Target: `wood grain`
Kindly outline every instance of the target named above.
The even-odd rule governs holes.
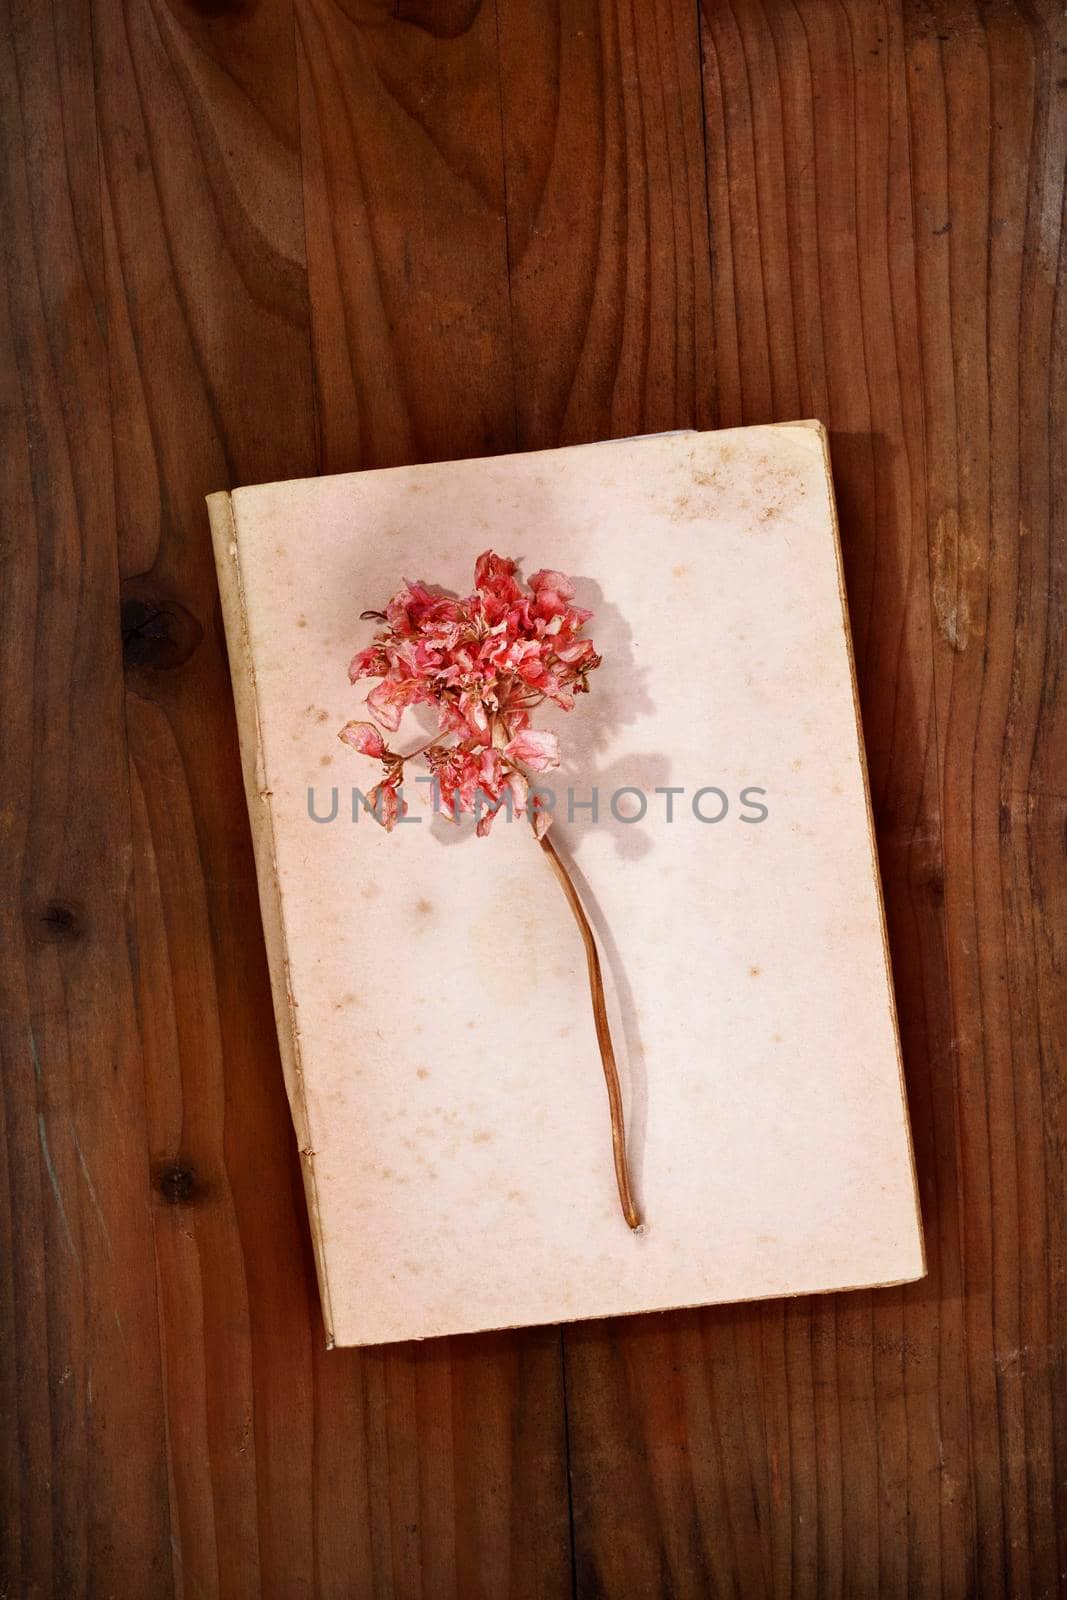
[[[256,919],[256,897],[211,555],[202,536],[203,495],[216,485],[284,465],[287,476],[313,469],[314,445],[293,62],[285,10],[264,6],[240,26],[210,27],[146,0],[93,15],[120,563],[127,630],[136,630],[126,653],[126,718],[135,851],[130,937],[138,953],[138,1007],[145,1060],[162,1364],[167,1403],[173,1586],[189,1593],[309,1592],[313,1557],[312,1502],[314,1324],[307,1314],[308,1274],[303,1216],[271,1028],[269,989]],[[284,411],[263,410],[260,397],[277,389],[287,397]]]
[[[499,18],[516,413],[519,445],[527,449],[685,426],[710,426],[712,376],[709,245],[696,15],[692,7],[668,0],[637,6],[594,3],[545,7],[522,0],[500,0]]]
[[[500,93],[494,11],[463,0],[399,7],[394,21],[374,0],[295,0],[299,47],[304,193],[323,472],[494,453],[514,444]]]
[[[1067,36],[1047,0],[759,0],[756,4],[377,0],[10,0],[1,31],[4,218],[0,855],[0,1045],[5,1183],[0,1188],[0,1595],[356,1596],[1053,1595],[1067,1587],[1064,1110],[1064,343],[1062,274]],[[829,422],[930,1258],[930,1277],[912,1288],[344,1353],[323,1350],[300,1182],[276,1052],[203,494],[229,484],[688,426],[734,425],[817,415]]]
[[[2,1398],[3,1514],[0,1591],[18,1596],[120,1591],[131,1568],[145,1593],[161,1591],[169,1576],[166,1438],[155,1301],[145,1101],[126,916],[132,857],[132,824],[126,784],[112,461],[101,303],[103,274],[88,10],[65,2],[21,10],[3,26],[3,183],[5,292],[0,313],[3,385],[3,615],[0,650],[0,848],[4,889],[0,901],[0,1052],[3,1068],[4,1179],[0,1209],[4,1261]]]
[[[1063,806],[1051,776],[1063,745],[1058,699],[1062,564],[1053,542],[1052,351],[1063,347],[1054,301],[1063,200],[1064,124],[1051,82],[1064,45],[1047,18],[1003,6],[994,11],[813,4],[701,8],[719,423],[754,423],[814,412],[829,422],[930,1253],[929,1280],[902,1290],[567,1333],[578,1586],[591,1592],[1056,1594],[1061,1584],[1063,1411],[1062,1124],[1062,1011],[1049,1003],[1064,905]]]

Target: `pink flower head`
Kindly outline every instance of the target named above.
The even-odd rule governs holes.
[[[406,581],[382,611],[364,613],[381,623],[370,645],[355,654],[349,668],[350,681],[377,678],[366,700],[377,725],[395,733],[405,709],[419,704],[431,707],[438,720],[438,736],[415,753],[424,755],[439,786],[446,813],[479,812],[478,834],[486,833],[501,807],[520,813],[530,808],[539,837],[551,821],[545,809],[527,805],[526,770],[541,772],[560,764],[558,736],[530,728],[530,714],[547,701],[570,711],[577,695],[588,691],[588,675],[601,661],[583,630],[593,613],[573,604],[574,584],[564,574],[544,568],[523,585],[514,562],[489,550],[477,558],[473,593],[463,599],[437,594],[423,584]],[[384,763],[384,787],[397,788],[402,779],[404,758],[391,753],[372,723],[349,723],[340,736],[358,751]],[[390,831],[398,818],[396,809],[381,818]]]

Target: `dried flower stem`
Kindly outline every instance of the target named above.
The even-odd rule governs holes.
[[[609,1100],[614,1161],[619,1197],[624,1218],[631,1229],[636,1230],[642,1225],[631,1191],[627,1160],[624,1119],[621,1092],[607,1014],[604,987],[599,957],[593,932],[571,877],[552,843],[547,832],[539,842],[560,884],[580,930],[586,954],[593,1015]]]

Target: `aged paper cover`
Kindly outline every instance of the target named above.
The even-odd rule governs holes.
[[[824,431],[810,423],[671,435],[238,489],[209,499],[283,1061],[305,1174],[327,1331],[341,1345],[914,1280],[925,1268]],[[630,1156],[646,1228],[633,1236],[618,1209],[602,1078],[580,940],[559,888],[524,823],[499,821],[487,840],[432,814],[428,789],[408,790],[412,820],[388,836],[352,797],[377,781],[375,767],[336,740],[371,685],[349,686],[346,663],[374,629],[359,613],[382,606],[406,576],[467,594],[477,555],[485,548],[574,575],[603,664],[573,712],[538,718],[562,736],[564,771],[545,776],[557,795],[553,838],[573,871],[599,938],[628,1117]],[[434,725],[409,712],[395,747],[414,748]]]

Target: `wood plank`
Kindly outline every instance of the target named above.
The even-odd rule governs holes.
[[[2,1291],[0,1591],[10,1595],[167,1594],[171,1590],[164,1410],[153,1269],[143,1069],[134,998],[135,949],[129,943],[128,904],[132,838],[125,735],[106,346],[100,319],[103,269],[89,13],[78,0],[6,10],[0,29],[5,291],[0,307],[3,439],[0,659],[0,847],[4,890],[0,898],[0,1058],[3,1070]]]
[[[964,1356],[969,1402],[978,1567],[989,1591],[1010,1595],[1054,1593],[1063,1568],[1062,1450],[1062,1359],[1054,1331],[1064,1325],[1062,1162],[1065,1128],[1061,1088],[1048,1070],[1064,1039],[1064,997],[1045,1010],[1034,1003],[1056,954],[1035,944],[1035,921],[1062,930],[1067,892],[1062,842],[1051,837],[1052,815],[1062,815],[1064,716],[1060,685],[1063,507],[1054,487],[1063,467],[1063,432],[1053,433],[1053,345],[1067,161],[1067,106],[1051,80],[1062,68],[1067,29],[1052,7],[999,11],[981,19],[968,8],[945,7],[909,18],[908,87],[914,120],[934,135],[913,145],[918,296],[924,334],[922,395],[926,417],[927,491],[946,869],[945,902],[962,1169]]]
[[[379,5],[300,0],[296,4],[304,193],[321,470],[330,471],[494,452],[515,446],[515,429],[497,27],[492,6],[402,4],[392,17]],[[561,1362],[556,1330],[536,1329],[371,1352],[336,1351],[315,1367],[320,1412],[348,1419],[322,1439],[317,1484],[353,1480],[364,1551],[353,1550],[349,1526],[321,1517],[319,1585],[323,1593],[446,1597],[551,1596],[571,1593]]]
[[[97,7],[94,35],[101,129],[112,413],[126,632],[127,713],[135,823],[133,900],[140,1022],[145,1051],[160,1326],[165,1361],[175,1590],[187,1594],[306,1593],[313,1573],[313,1349],[321,1338],[308,1259],[306,1221],[276,1049],[204,494],[226,484],[313,470],[315,449],[290,12],[283,5],[261,7],[252,17],[208,16],[132,0],[124,7]]]
[[[701,98],[695,18],[691,8],[670,0],[637,7],[585,0],[576,5],[544,7],[521,0],[500,0],[509,261],[514,339],[517,428],[521,448],[537,448],[681,426],[709,426],[712,413],[708,236]]]
[[[7,889],[0,895],[2,1112],[0,1328],[0,1590],[14,1594],[554,1595],[571,1591],[566,1437],[578,1594],[1054,1594],[1066,1564],[1064,1301],[1063,449],[1063,22],[1048,1],[977,8],[966,0],[764,0],[760,6],[446,1],[264,0],[262,4],[57,0],[4,14],[4,404],[0,832]],[[932,1271],[912,1289],[357,1352],[324,1352],[302,1194],[276,1053],[203,494],[230,483],[679,427],[814,415],[829,421]]]
[[[1005,6],[987,22],[969,8],[896,10],[857,0],[833,9],[812,3],[702,9],[718,423],[725,425],[821,414],[830,426],[930,1258],[929,1280],[906,1290],[585,1328],[566,1335],[579,1593],[1051,1593],[1057,1590],[1057,1447],[1063,1451],[1062,1356],[1053,1331],[1062,1322],[1062,1110],[1053,1063],[1063,995],[1055,987],[1063,902],[1063,858],[1050,813],[1063,817],[1051,772],[1063,749],[1058,656],[1062,574],[1051,529],[1063,452],[1050,458],[1049,410],[1063,179],[1062,125],[1054,109],[1051,22]],[[602,427],[603,392],[587,425]]]
[[[497,38],[494,9],[452,0],[440,5],[402,4],[394,16],[376,1],[297,0],[306,214],[323,472],[485,454],[511,448],[514,434]]]

